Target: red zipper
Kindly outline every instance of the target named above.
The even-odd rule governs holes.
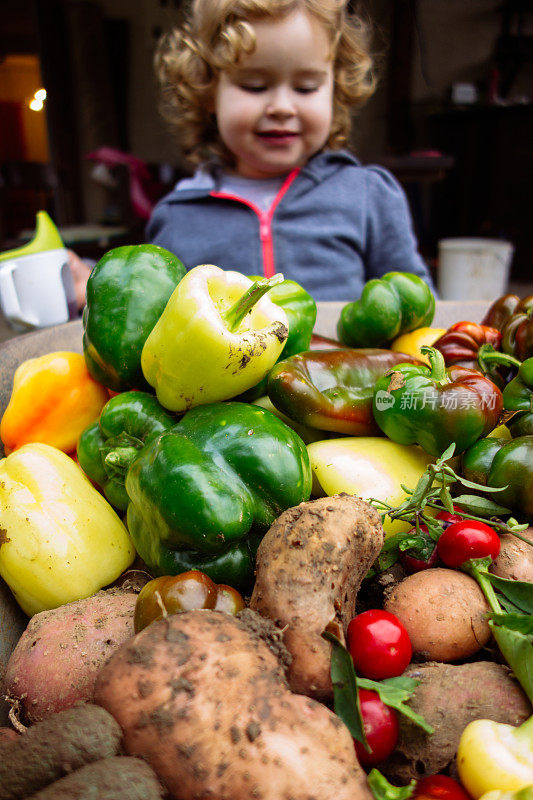
[[[210,196],[225,199],[236,201],[244,204],[251,208],[259,218],[259,231],[262,248],[263,270],[264,277],[270,278],[276,273],[274,257],[272,230],[272,221],[275,210],[277,206],[300,171],[300,166],[291,171],[282,185],[268,210],[264,211],[247,199],[228,193],[214,191],[210,192]]]

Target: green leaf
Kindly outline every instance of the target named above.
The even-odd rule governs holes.
[[[505,507],[499,505],[489,499],[475,495],[461,495],[454,498],[454,503],[469,513],[476,514],[483,517],[487,517],[506,514],[510,514],[511,510]]]
[[[515,630],[498,625],[489,619],[489,625],[500,650],[531,702],[533,703],[533,642],[531,638]]]
[[[491,618],[497,625],[520,632],[526,636],[533,636],[533,615],[527,615],[512,613],[505,614],[493,614]]]
[[[454,509],[451,494],[449,490],[446,486],[443,486],[439,494],[439,497],[445,509],[450,513],[454,513]]]
[[[430,466],[422,475],[419,480],[411,496],[409,504],[411,506],[418,507],[421,505],[432,485],[434,480],[434,476]]]
[[[467,488],[485,492],[498,492],[502,491],[508,487],[508,485],[501,487],[492,487],[473,482],[461,476],[457,475],[457,481]]]
[[[357,689],[357,678],[351,656],[337,637],[328,630],[324,630],[322,636],[332,644],[331,664],[330,671],[334,695],[334,711],[345,724],[353,738],[362,743],[367,751],[371,753],[364,731]]]
[[[403,676],[378,681],[357,677],[357,687],[376,691],[383,703],[395,709],[406,716],[415,724],[431,735],[435,731],[424,719],[424,718],[404,703],[411,698],[411,695],[419,682],[413,679]]]
[[[425,523],[428,529],[428,533],[431,539],[435,542],[439,539],[443,531],[441,524],[432,517],[427,517]]]
[[[530,583],[503,578],[488,572],[487,576],[494,587],[516,606],[524,613],[529,615],[533,615],[533,583]]]
[[[514,614],[518,615],[523,618],[524,616],[520,608],[519,608],[509,601],[507,598],[502,595],[498,595],[498,599],[503,610],[505,612],[508,614]]]
[[[392,784],[374,767],[368,775],[368,784],[375,800],[408,800],[412,795],[416,786],[416,780],[414,779],[406,786],[398,787]]]
[[[439,465],[451,459],[454,454],[456,447],[456,443],[454,442],[449,445],[449,446],[444,452],[438,459],[436,463]]]

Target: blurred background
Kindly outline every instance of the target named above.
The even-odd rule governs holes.
[[[99,258],[109,247],[143,241],[145,223],[153,203],[186,172],[158,110],[157,88],[151,63],[158,36],[179,19],[181,0],[9,0],[3,3],[0,36],[0,251],[25,242],[32,236],[36,210],[46,209],[60,229],[65,243],[84,257]],[[527,0],[369,0],[357,7],[365,9],[377,25],[376,49],[381,53],[381,80],[377,93],[355,119],[353,146],[362,161],[385,164],[398,178],[408,194],[422,253],[434,271],[437,267],[438,240],[451,236],[479,236],[511,240],[515,248],[510,281],[515,289],[532,282],[533,244],[533,2]]]

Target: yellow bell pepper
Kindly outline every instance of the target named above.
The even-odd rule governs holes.
[[[76,449],[77,441],[82,431],[99,417],[101,410],[109,398],[108,390],[93,379],[87,369],[83,355],[77,353],[60,351],[24,361],[15,372],[11,397],[0,424],[0,436],[7,454],[26,444],[38,441],[71,453]]]
[[[401,504],[407,498],[401,484],[413,489],[427,466],[433,459],[419,447],[402,445],[382,437],[347,437],[320,441],[309,444],[308,448],[313,476],[313,496],[333,495],[342,492],[357,495],[364,499],[376,498],[394,506]],[[383,525],[386,536],[409,530],[412,525],[400,520],[391,520],[386,516]]]
[[[445,329],[426,327],[422,327],[408,333],[402,334],[395,339],[390,346],[390,349],[396,352],[402,352],[415,357],[429,366],[430,364],[428,357],[420,351],[423,345],[432,346],[446,331]]]
[[[513,792],[533,786],[533,715],[527,721],[517,727],[484,719],[474,721],[467,725],[461,736],[457,753],[457,765],[462,784],[475,800],[492,791]]]
[[[288,319],[284,310],[264,295],[270,287],[284,281],[281,274],[254,282],[242,274],[234,271],[225,271],[213,265],[201,265],[189,271],[174,290],[161,316],[150,333],[142,349],[141,360],[142,371],[149,384],[155,388],[159,402],[167,409],[180,412],[198,405],[227,400],[245,392],[263,379],[279,357],[288,335]]]
[[[44,444],[35,443],[24,446],[0,461],[0,574],[10,588],[23,611],[29,615],[89,596],[116,579],[133,562],[135,551],[126,527],[104,497],[94,488],[74,461],[62,451]]]

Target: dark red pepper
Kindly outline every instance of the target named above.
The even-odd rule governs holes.
[[[374,385],[378,379],[400,364],[421,364],[413,356],[384,349],[338,349],[309,351],[292,356],[277,363],[268,375],[268,395],[274,406],[291,419],[311,428],[357,436],[372,436],[381,434],[372,414],[372,400]]]
[[[496,299],[489,308],[481,322],[482,325],[493,327],[501,331],[504,325],[514,312],[521,301],[519,295],[508,293]]]
[[[484,318],[482,324],[491,325],[500,329],[502,334],[501,345],[502,351],[523,361],[533,355],[533,294],[521,299],[516,295],[504,295],[492,304]]]
[[[446,366],[458,365],[472,369],[478,369],[477,356],[479,348],[485,344],[491,344],[496,350],[500,348],[501,338],[501,332],[494,327],[487,326],[468,321],[461,321],[452,325],[432,346],[438,349],[444,357]]]

